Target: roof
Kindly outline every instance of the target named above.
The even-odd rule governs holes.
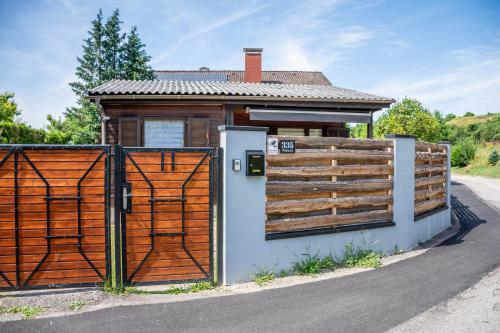
[[[170,95],[177,96],[181,95],[196,96],[219,96],[265,98],[288,99],[300,99],[321,101],[344,102],[363,102],[383,104],[389,104],[394,102],[392,98],[383,97],[329,85],[268,84],[270,83],[245,83],[210,81],[171,81],[155,80],[141,81],[119,80],[112,80],[89,91],[89,96],[118,95],[124,96],[137,95],[162,95],[166,96]]]
[[[245,70],[156,70],[155,75],[158,80],[176,81],[215,81],[238,82],[245,82],[244,77]],[[322,72],[314,71],[266,71],[262,71],[262,83],[269,83],[294,84],[319,85],[331,85],[331,83]]]

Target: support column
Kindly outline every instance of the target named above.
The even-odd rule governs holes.
[[[253,263],[255,254],[254,247],[264,242],[265,234],[265,204],[266,198],[265,189],[266,177],[260,176],[246,176],[246,150],[266,150],[266,133],[269,128],[263,127],[237,126],[220,126],[220,145],[224,152],[223,175],[223,206],[222,219],[223,223],[222,234],[222,283],[226,285],[240,281],[247,281],[255,268],[248,265],[249,261]],[[242,168],[238,171],[233,170],[233,160],[240,160]]]
[[[406,250],[414,247],[414,216],[415,194],[415,137],[410,135],[398,135],[390,134],[385,137],[394,140],[394,160],[393,164],[394,168],[393,187],[393,219],[397,228],[398,247]]]

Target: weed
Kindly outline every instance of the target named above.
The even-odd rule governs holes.
[[[315,254],[312,255],[309,250],[309,247],[306,247],[306,253],[302,253],[302,259],[293,263],[293,272],[299,275],[315,275],[319,274],[323,270],[329,269],[333,269],[338,266],[331,254],[325,257],[321,257],[319,254],[319,251]]]
[[[69,309],[72,311],[79,311],[85,304],[86,306],[86,302],[82,300],[75,300],[74,302],[73,300],[69,306]]]
[[[399,248],[397,244],[396,243],[392,252],[392,255],[398,255],[404,253],[405,251]]]
[[[213,289],[214,287],[211,282],[203,281],[204,282],[199,282],[186,287],[171,287],[166,290],[155,290],[153,291],[141,290],[134,287],[125,287],[125,293],[135,294],[166,295],[174,295],[192,293],[200,292],[201,291]]]
[[[13,306],[6,308],[2,309],[2,312],[6,313],[15,314],[22,314],[24,319],[27,319],[32,318],[37,316],[43,312],[43,308],[38,306]]]
[[[347,242],[344,247],[344,255],[341,264],[343,267],[352,268],[356,267],[367,268],[375,268],[380,267],[383,254],[366,248],[358,247],[354,247],[353,243]]]
[[[105,281],[103,285],[103,291],[106,293],[113,295],[118,295],[125,294],[127,293],[126,288],[120,287],[116,287],[112,285],[111,281]]]
[[[278,275],[281,278],[289,276],[293,273],[288,270],[281,270]]]
[[[268,284],[275,279],[275,273],[271,271],[270,272],[267,268],[263,268],[258,270],[252,278],[253,282],[255,282],[260,287],[264,286]]]

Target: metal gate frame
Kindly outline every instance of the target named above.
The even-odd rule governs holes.
[[[29,286],[28,283],[39,269],[51,253],[51,240],[58,238],[70,239],[71,238],[77,239],[78,251],[89,265],[104,282],[110,278],[111,274],[110,220],[109,222],[110,202],[110,145],[72,145],[14,144],[0,144],[0,150],[8,150],[8,153],[0,161],[0,169],[10,156],[14,155],[14,216],[16,272],[16,280],[15,286],[0,269],[0,278],[6,281],[10,287],[2,287],[0,290],[5,289],[40,289],[55,286]],[[20,259],[19,218],[18,171],[19,156],[22,156],[39,178],[45,184],[46,192],[45,198],[46,200],[46,235],[45,235],[47,250],[43,257],[38,263],[28,277],[22,282],[20,278]],[[105,192],[105,207],[104,212],[106,276],[103,276],[83,251],[81,246],[83,237],[81,227],[81,202],[80,191],[82,182],[103,156],[105,160],[104,186]],[[79,180],[76,187],[76,196],[72,197],[52,197],[50,194],[50,184],[36,166],[23,151],[28,150],[103,150]],[[51,234],[51,226],[50,203],[56,200],[77,200],[77,234],[73,235],[55,236]],[[58,284],[57,287],[63,287],[95,286],[95,283],[75,283],[71,284]]]
[[[206,277],[199,279],[159,281],[135,283],[142,285],[165,283],[196,282],[205,281],[214,282],[214,211],[213,206],[215,197],[220,203],[220,184],[222,180],[220,174],[221,148],[156,148],[134,147],[124,147],[115,144],[114,148],[115,168],[115,200],[114,231],[115,240],[121,240],[121,244],[115,243],[114,254],[117,265],[114,282],[116,286],[130,285],[131,280],[154,250],[156,237],[169,236],[182,236],[182,248]],[[155,209],[153,204],[157,201],[168,201],[172,199],[155,199],[154,186],[130,155],[129,160],[150,187],[150,237],[151,241],[150,249],[130,276],[127,273],[126,212],[124,208],[124,203],[128,198],[124,197],[124,190],[127,186],[126,179],[125,161],[129,152],[161,152],[161,169],[164,170],[164,153],[170,153],[172,163],[171,167],[175,169],[175,152],[186,152],[205,153],[191,173],[185,180],[181,188],[181,198],[175,201],[181,202],[181,233],[155,233],[154,220]],[[207,158],[209,158],[209,272],[205,271],[186,247],[185,240],[186,235],[184,219],[185,194],[184,188]]]

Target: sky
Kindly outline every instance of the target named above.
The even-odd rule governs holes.
[[[262,1],[256,0],[200,1],[145,1],[41,0],[37,1],[0,0],[0,91],[14,92],[16,101],[22,110],[22,119],[37,127],[46,125],[46,115],[61,116],[67,107],[75,105],[76,99],[68,84],[75,80],[76,57],[82,54],[81,44],[100,7],[107,18],[115,8],[120,8],[124,32],[136,25],[155,69],[197,69],[204,66],[214,69],[244,69],[243,47],[263,47],[263,68],[279,70],[321,70],[334,85],[399,99],[409,97],[418,99],[429,109],[462,115],[468,111],[478,114],[500,111],[500,1],[472,0],[411,1],[367,0]]]

